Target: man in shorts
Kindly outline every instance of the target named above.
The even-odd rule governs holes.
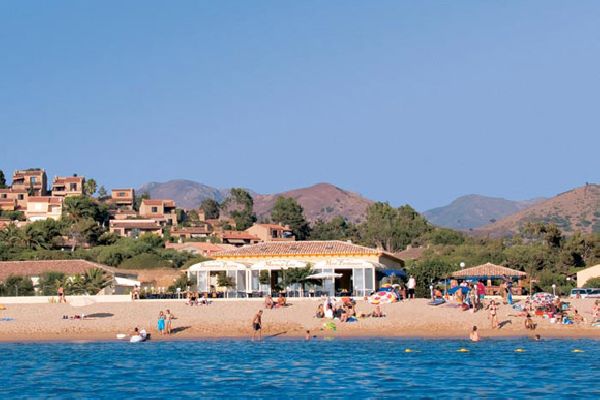
[[[262,338],[262,317],[263,311],[259,310],[252,320],[253,333],[252,340],[253,341],[255,340],[257,333],[259,342]]]

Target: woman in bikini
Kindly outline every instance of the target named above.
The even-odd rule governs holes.
[[[498,327],[497,306],[494,300],[492,300],[488,306],[489,310],[489,316],[491,320],[492,329],[496,329]]]

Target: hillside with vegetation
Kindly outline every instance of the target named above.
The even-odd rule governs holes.
[[[565,234],[572,234],[577,231],[587,233],[600,232],[600,184],[588,184],[587,185],[565,192],[495,222],[474,230],[476,234],[497,237],[517,234],[529,223],[544,223],[553,224],[560,228]]]

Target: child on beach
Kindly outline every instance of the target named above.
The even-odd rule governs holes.
[[[165,316],[163,311],[160,311],[157,324],[157,328],[159,332],[159,334],[164,335],[165,333]]]

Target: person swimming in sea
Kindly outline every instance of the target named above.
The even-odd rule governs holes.
[[[311,340],[310,330],[306,330],[305,339],[307,341]]]
[[[476,342],[480,341],[480,338],[477,330],[477,326],[473,326],[472,329],[472,330],[469,335],[469,337],[472,342]]]

